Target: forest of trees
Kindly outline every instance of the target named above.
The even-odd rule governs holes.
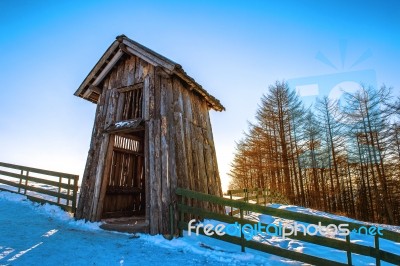
[[[293,204],[343,215],[366,221],[400,225],[400,99],[395,97],[390,89],[385,86],[378,88],[363,86],[355,93],[344,93],[342,102],[334,101],[326,97],[318,98],[312,107],[306,108],[295,92],[288,87],[287,83],[278,81],[268,88],[268,92],[262,97],[256,116],[255,123],[250,123],[248,131],[237,144],[235,155],[230,173],[231,179],[230,188],[266,188],[283,194]]]

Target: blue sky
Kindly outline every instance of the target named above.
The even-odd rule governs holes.
[[[372,70],[376,75],[376,83],[392,86],[396,94],[400,95],[400,4],[395,1],[160,1],[14,1],[1,0],[0,8],[0,161],[74,173],[82,175],[88,149],[95,111],[95,105],[74,96],[75,91],[91,69],[116,36],[122,33],[182,65],[186,71],[224,104],[227,110],[222,113],[211,112],[212,121],[220,170],[224,186],[228,184],[227,176],[236,141],[240,139],[248,121],[253,119],[261,96],[275,80],[316,77],[320,80],[329,79],[354,71]],[[324,55],[336,68],[331,67],[315,57],[318,53]],[[367,56],[358,64],[351,67],[365,52]]]

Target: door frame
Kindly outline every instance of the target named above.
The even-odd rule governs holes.
[[[109,141],[106,154],[104,158],[105,164],[101,182],[101,186],[99,196],[99,200],[97,206],[97,220],[101,220],[103,213],[104,201],[106,197],[107,188],[111,172],[112,159],[114,146],[115,142],[115,136],[124,136],[129,135],[124,132],[126,134],[110,133],[106,133],[106,137],[108,137]],[[147,152],[146,137],[145,130],[143,130],[143,137],[138,140],[143,141],[143,174],[145,189],[143,193],[145,202],[143,203],[144,207],[144,216],[147,221],[148,219],[148,204],[149,200],[148,195],[149,185],[146,171],[146,162],[147,164],[146,156]],[[128,136],[131,138],[133,136]]]

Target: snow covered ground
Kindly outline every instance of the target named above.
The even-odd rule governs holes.
[[[241,253],[238,246],[201,236],[186,237],[169,241],[160,236],[151,236],[142,234],[135,238],[128,234],[105,231],[99,228],[99,223],[84,223],[80,221],[76,221],[67,213],[63,211],[58,207],[46,204],[42,205],[28,201],[24,196],[7,192],[0,192],[0,265],[134,265],[138,264],[145,265],[285,265],[300,265],[296,263],[292,263],[282,258],[261,253]]]
[[[283,258],[248,249],[244,253],[240,252],[240,247],[224,242],[201,236],[191,235],[169,241],[160,236],[151,236],[142,234],[137,237],[127,234],[105,231],[99,228],[99,223],[84,223],[80,221],[76,221],[67,213],[63,211],[58,207],[46,204],[41,205],[28,201],[24,196],[6,192],[0,192],[0,265],[155,265],[289,265],[303,265],[298,262],[294,262]],[[343,261],[345,260],[345,253],[307,243],[294,240],[263,236],[259,241],[294,250],[327,258]],[[332,217],[328,214],[294,206],[279,206],[274,207]],[[355,265],[373,265],[374,259],[353,254],[353,261]],[[384,242],[380,244],[386,250],[400,254],[400,243]],[[249,213],[249,218],[266,222],[279,222],[273,217]],[[356,242],[367,245],[372,244],[371,239],[365,236]],[[400,230],[397,226],[388,229]]]

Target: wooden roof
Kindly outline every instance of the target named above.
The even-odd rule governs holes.
[[[174,74],[190,85],[190,89],[196,91],[208,104],[212,108],[217,111],[221,111],[225,110],[224,106],[220,102],[220,101],[208,93],[205,89],[186,73],[180,65],[169,59],[134,41],[128,38],[124,35],[116,36],[116,39],[110,46],[96,64],[87,76],[74,94],[74,95],[88,100],[92,102],[96,103],[101,92],[99,88],[97,87],[118,62],[124,53],[137,56],[143,60],[155,66],[161,67],[169,74]]]

